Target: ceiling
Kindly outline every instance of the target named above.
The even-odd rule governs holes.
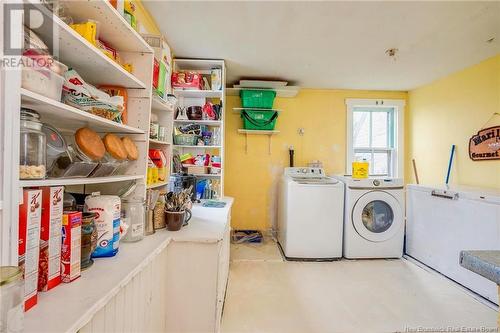
[[[391,90],[409,90],[479,62],[500,52],[500,2],[331,2],[283,2],[241,1],[227,2],[199,1],[160,1],[142,0],[159,25],[176,57],[225,59],[227,64],[227,83],[231,84],[242,78],[278,78],[306,88]],[[391,48],[397,48],[396,59],[390,58],[385,51]],[[491,38],[496,38],[491,42],[486,42]]]

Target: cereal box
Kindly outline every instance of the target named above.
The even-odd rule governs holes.
[[[62,228],[62,237],[61,260],[61,281],[67,283],[71,282],[80,277],[81,267],[80,268],[81,254],[81,235],[82,213],[75,211],[66,211],[63,213]]]
[[[24,309],[27,311],[37,304],[38,268],[40,232],[42,205],[42,191],[37,189],[23,189],[23,202],[19,207],[19,244],[18,248],[19,260],[19,266],[23,269],[25,282],[24,301]]]
[[[59,284],[61,280],[61,235],[62,225],[63,203],[62,199],[63,195],[64,187],[60,186],[54,187],[42,187],[42,214],[41,223],[40,246],[39,263],[38,286],[38,291],[47,291],[53,288]]]

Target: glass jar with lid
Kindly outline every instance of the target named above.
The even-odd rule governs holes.
[[[105,148],[105,152],[104,156],[98,166],[94,171],[90,177],[101,177],[110,176],[119,173],[119,171],[125,167],[127,163],[127,152],[121,140],[118,136],[114,134],[109,133],[104,136],[103,141]]]
[[[20,112],[20,146],[19,175],[20,179],[43,179],[46,175],[46,137],[42,130],[42,124],[40,121],[40,115],[35,111],[30,109],[22,108]]]
[[[24,328],[24,310],[23,306],[24,292],[23,274],[20,267],[10,266],[0,266],[0,332],[22,332]]]
[[[125,235],[122,240],[125,242],[136,242],[142,240],[145,234],[144,224],[145,226],[146,212],[145,201],[140,199],[130,198],[122,198],[121,209],[121,217],[123,222],[129,226]]]

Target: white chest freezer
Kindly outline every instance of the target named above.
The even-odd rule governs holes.
[[[498,304],[498,293],[496,284],[460,266],[459,262],[461,250],[500,250],[500,191],[487,190],[462,187],[450,188],[415,185],[407,185],[407,207],[406,254],[493,302]]]

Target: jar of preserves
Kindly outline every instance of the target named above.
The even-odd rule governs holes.
[[[19,175],[20,179],[43,179],[46,175],[46,137],[42,130],[42,124],[40,121],[40,115],[35,111],[30,109],[22,108],[20,112],[20,156]]]
[[[23,273],[20,267],[10,266],[0,266],[0,332],[23,332],[24,328],[24,309],[23,305],[24,301],[24,288]]]

